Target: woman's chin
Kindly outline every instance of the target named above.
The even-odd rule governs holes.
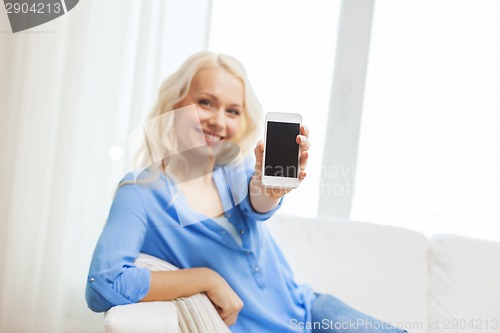
[[[230,163],[236,159],[239,155],[241,150],[239,146],[232,142],[221,142],[215,146],[211,147],[212,153],[214,157],[217,164],[222,165],[226,165]]]

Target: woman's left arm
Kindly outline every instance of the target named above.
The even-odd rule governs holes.
[[[283,196],[292,190],[291,189],[275,188],[268,188],[264,187],[261,181],[262,171],[262,164],[264,147],[264,143],[261,139],[254,150],[256,159],[255,168],[255,173],[250,180],[249,189],[250,201],[253,207],[257,212],[262,213],[268,212],[277,206]],[[300,147],[300,160],[299,181],[302,181],[306,176],[305,168],[306,168],[308,157],[308,151],[310,146],[309,137],[309,130],[303,124],[300,129],[300,133],[295,140]]]

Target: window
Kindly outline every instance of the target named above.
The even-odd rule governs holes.
[[[471,1],[418,1],[387,0],[376,2],[365,92],[352,215],[352,219],[403,226],[429,234],[444,232],[496,240],[500,240],[500,111],[500,19],[500,3],[493,0],[477,2]]]
[[[300,186],[300,191],[293,191],[287,196],[286,203],[280,212],[306,216],[316,216],[319,191],[320,170],[326,127],[326,121],[329,105],[334,62],[340,1],[267,1],[261,0],[251,1],[213,0],[211,27],[209,37],[209,49],[216,52],[226,53],[237,58],[245,65],[254,88],[265,111],[302,113],[305,124],[310,128],[312,144],[307,172],[307,179]]]

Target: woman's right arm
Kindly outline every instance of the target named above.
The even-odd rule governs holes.
[[[236,321],[237,317],[243,306],[243,302],[225,280],[216,272],[208,268],[192,268],[161,272],[151,272],[150,286],[148,294],[140,301],[163,301],[172,300],[181,297],[185,297],[193,295],[197,293],[204,292],[214,304],[221,317],[228,326],[233,325]]]
[[[166,301],[181,297],[186,297],[204,291],[216,307],[226,324],[230,325],[236,321],[237,316],[243,305],[241,300],[223,278],[216,272],[208,268],[194,268],[163,272],[151,272],[146,268],[135,267],[134,261],[138,256],[142,247],[147,229],[147,216],[137,188],[133,185],[124,185],[117,190],[107,221],[95,249],[89,273],[86,294],[87,303],[92,310],[98,312],[107,311],[111,306],[129,304],[141,301]]]
[[[134,185],[123,185],[116,191],[107,221],[101,233],[93,254],[87,281],[86,294],[87,303],[90,309],[96,312],[103,312],[114,306],[136,303],[148,293],[150,279],[150,271],[146,268],[138,268],[134,263],[142,248],[147,230],[147,218],[144,206]]]

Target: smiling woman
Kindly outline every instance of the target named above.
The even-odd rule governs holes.
[[[310,316],[308,310],[314,295],[308,286],[296,286],[264,224],[255,222],[269,218],[280,205],[281,199],[287,191],[266,191],[260,180],[260,172],[254,172],[253,162],[240,158],[250,152],[248,142],[255,142],[261,111],[241,65],[233,58],[208,52],[201,52],[189,58],[182,67],[162,84],[157,105],[150,116],[149,125],[161,134],[156,142],[151,142],[151,136],[145,147],[164,146],[165,156],[138,173],[139,183],[129,174],[119,186],[106,224],[94,253],[89,275],[86,295],[89,307],[95,311],[104,311],[115,305],[146,301],[169,300],[205,291],[228,326],[233,324],[235,329],[249,327],[251,331],[260,331],[264,328],[281,331],[287,324],[289,314],[305,319]],[[135,266],[134,261],[142,251],[172,263],[183,269],[173,272],[152,272]],[[298,305],[292,302],[276,307],[276,318],[268,318],[258,304],[264,295],[275,299],[277,305],[282,298],[307,299],[307,304]],[[230,163],[222,164],[219,158],[228,147],[233,153],[235,144],[239,148]],[[302,128],[301,134],[294,139],[301,142],[301,149],[306,152],[309,146],[306,129]],[[256,170],[262,158],[262,143],[254,149]],[[237,180],[238,184],[228,193],[227,179]],[[239,236],[239,241],[228,233],[229,226]],[[304,154],[300,164],[304,169],[308,154]]]
[[[126,176],[116,192],[107,222],[95,249],[87,281],[86,299],[89,307],[96,312],[108,311],[113,306],[142,302],[174,300],[204,292],[226,325],[234,332],[295,332],[289,321],[294,318],[301,322],[322,321],[327,319],[339,322],[362,320],[383,328],[369,331],[391,333],[402,332],[351,308],[331,295],[315,293],[310,286],[296,284],[291,269],[263,221],[271,217],[280,206],[282,199],[292,189],[282,188],[265,188],[262,183],[263,142],[258,142],[253,152],[254,160],[245,145],[237,146],[255,139],[260,109],[240,64],[233,58],[202,51],[187,59],[184,65],[162,85],[158,103],[149,121],[171,116],[153,126],[162,134],[154,144],[168,146],[169,154],[137,173],[138,182],[131,173]],[[287,139],[298,144],[300,151],[299,181],[304,180],[309,148],[309,130],[301,125],[299,134]],[[150,271],[146,268],[137,266],[135,261],[142,252],[181,268],[171,271]],[[230,160],[220,158],[228,149],[235,153]],[[317,332],[314,327],[300,327],[305,332]],[[368,332],[361,328],[352,331],[359,333]]]

